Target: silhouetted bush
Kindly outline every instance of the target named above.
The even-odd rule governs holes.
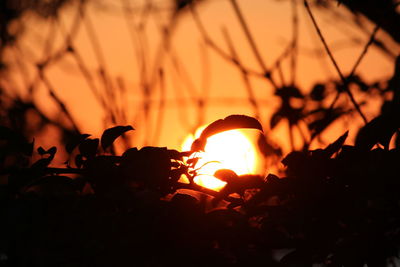
[[[364,134],[374,128],[374,119],[360,131],[355,146],[344,145],[347,133],[323,149],[290,152],[282,161],[286,168],[286,177],[270,174],[265,178],[253,175],[237,176],[232,170],[219,170],[214,175],[228,183],[219,193],[192,183],[198,171],[194,169],[196,151],[200,151],[210,135],[234,128],[253,128],[262,131],[261,125],[253,118],[241,115],[233,115],[209,125],[192,147],[192,151],[181,152],[161,147],[130,148],[120,156],[113,155],[110,148],[117,137],[134,128],[127,126],[118,126],[105,130],[100,141],[85,135],[66,146],[71,155],[65,169],[48,167],[57,150],[54,146],[47,150],[40,147],[36,151],[43,157],[29,166],[26,160],[32,153],[33,146],[7,128],[1,128],[2,149],[1,162],[4,175],[8,175],[8,184],[1,186],[2,220],[1,233],[6,237],[1,244],[1,262],[13,266],[114,266],[143,265],[158,266],[183,265],[196,266],[225,265],[248,266],[252,264],[272,266],[310,266],[314,263],[321,263],[327,266],[385,266],[388,260],[398,255],[400,220],[399,172],[400,149],[371,148],[381,140]],[[178,181],[181,175],[186,175],[191,182],[187,185]]]

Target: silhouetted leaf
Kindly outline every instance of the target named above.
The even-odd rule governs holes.
[[[398,118],[393,118],[393,116],[383,114],[375,118],[368,123],[360,129],[357,135],[355,145],[359,148],[367,150],[370,150],[375,144],[379,143],[383,145],[384,147],[388,148],[390,140],[398,128]]]
[[[239,177],[233,170],[227,169],[218,169],[214,174],[215,177],[223,181],[228,182],[228,183],[233,181],[234,179],[238,179]]]
[[[260,186],[261,190],[256,193],[246,204],[246,209],[250,210],[254,208],[259,204],[269,199],[270,197],[279,195],[283,193],[288,187],[289,179],[287,178],[281,178],[281,179],[277,176],[273,174],[268,174],[268,175],[265,180]]]
[[[57,150],[58,149],[54,146],[52,147],[46,151],[46,152],[52,156],[54,156],[56,154]]]
[[[115,140],[117,138],[127,131],[133,130],[135,129],[131,126],[129,125],[127,126],[116,126],[108,129],[104,131],[101,137],[101,145],[103,149],[104,150],[111,146]]]
[[[207,126],[202,132],[199,138],[194,141],[192,145],[192,151],[200,151],[204,150],[206,143],[207,138],[218,133],[225,131],[244,128],[260,130],[262,133],[263,131],[262,126],[258,120],[252,117],[244,115],[231,115],[223,119],[217,120]]]
[[[393,76],[388,83],[388,88],[386,89],[395,92],[391,101],[385,101],[382,105],[381,110],[381,114],[372,120],[366,125],[359,130],[356,140],[356,146],[363,149],[371,149],[374,145],[378,143],[382,144],[386,148],[388,148],[391,139],[394,134],[400,127],[400,90],[398,90],[400,83],[400,56],[398,56],[396,60],[394,75]]]
[[[37,152],[38,150],[38,152],[41,156],[49,154],[49,158],[51,161],[54,157],[57,151],[57,148],[54,146],[52,147],[50,149],[46,150],[41,147],[38,147]]]
[[[250,189],[260,188],[263,186],[264,182],[261,176],[248,174],[239,176],[233,171],[229,169],[220,169],[215,172],[214,175],[217,178],[228,183],[226,185],[213,200],[214,205],[231,194],[233,193],[237,193],[243,197],[245,190]]]
[[[296,165],[297,165],[296,163],[301,159],[307,157],[307,154],[303,152],[297,151],[292,151],[281,161],[285,166]]]
[[[47,152],[41,147],[42,146],[38,147],[37,152],[40,154],[38,155],[43,155]]]
[[[395,102],[399,101],[399,95],[398,88],[400,88],[400,54],[396,59],[394,72],[393,77],[389,80],[388,85],[388,89],[393,91],[395,92],[394,101]]]
[[[91,135],[89,134],[82,134],[73,138],[73,140],[71,142],[67,143],[65,147],[67,152],[70,153],[81,143]]]
[[[99,143],[99,139],[97,138],[95,139],[87,139],[82,142],[79,146],[79,150],[82,155],[87,158],[91,158],[95,156],[96,155]]]
[[[252,117],[244,115],[231,115],[223,119],[215,121],[206,127],[202,132],[200,138],[205,139],[215,134],[225,131],[236,129],[244,128],[255,129],[259,130],[263,132],[262,126],[258,120]]]
[[[263,186],[264,182],[263,177],[259,175],[249,174],[243,174],[245,175],[241,175],[236,179],[231,179],[228,183],[231,192],[233,192],[237,193],[241,196],[245,195],[244,194],[245,190],[250,189],[259,189]]]
[[[44,158],[40,159],[33,164],[32,163],[31,169],[40,170],[45,169],[43,168],[49,167],[47,166],[51,163],[52,159],[52,158],[48,157],[50,158]]]
[[[334,153],[338,152],[343,145],[348,136],[348,131],[346,131],[343,135],[339,137],[336,141],[329,145],[324,149],[325,154],[330,158]]]
[[[191,151],[193,152],[200,151],[204,151],[205,145],[206,147],[207,139],[203,139],[199,138],[195,140],[194,141],[191,146]]]
[[[308,124],[308,127],[311,132],[312,136],[312,138],[314,138],[320,134],[329,126],[335,121],[347,112],[345,112],[340,108],[336,108],[332,109],[319,109],[309,114],[314,114],[318,116],[317,118]]]

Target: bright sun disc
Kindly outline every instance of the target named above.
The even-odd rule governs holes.
[[[197,168],[202,167],[198,172],[199,174],[194,181],[199,185],[218,191],[227,184],[212,175],[219,169],[232,169],[237,175],[250,174],[255,174],[257,171],[257,151],[254,145],[242,130],[231,130],[216,134],[208,138],[204,152],[197,153],[196,156],[201,158],[195,167]],[[202,131],[206,127],[201,127],[196,131],[195,136],[191,135],[188,136],[183,143],[182,148],[183,151],[189,151],[195,138],[199,137]]]

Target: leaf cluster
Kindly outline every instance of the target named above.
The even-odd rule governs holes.
[[[0,253],[6,255],[5,263],[11,266],[51,266],[60,265],[87,266],[122,266],[133,264],[157,266],[182,265],[224,265],[247,266],[254,264],[273,266],[311,266],[318,263],[327,266],[385,266],[387,260],[396,257],[399,243],[400,216],[399,197],[400,149],[377,148],[380,138],[369,139],[368,129],[374,129],[374,120],[360,131],[355,146],[344,145],[347,132],[325,148],[291,152],[282,161],[286,168],[286,176],[280,177],[270,173],[267,177],[252,175],[238,175],[230,170],[218,170],[214,176],[228,183],[219,193],[194,184],[192,179],[197,175],[195,154],[204,146],[208,136],[222,131],[239,128],[262,129],[256,119],[241,115],[232,115],[209,125],[201,137],[201,146],[192,146],[192,151],[182,152],[161,147],[130,148],[118,157],[111,152],[114,140],[133,128],[129,126],[117,126],[106,130],[100,140],[83,134],[65,148],[71,154],[65,168],[49,167],[58,149],[37,148],[41,158],[29,166],[8,159],[30,157],[34,145],[16,137],[6,128],[1,128],[0,137],[4,146],[8,148],[1,158],[2,174],[8,177],[8,183],[0,186],[1,212],[8,219],[1,228],[8,244],[0,242]],[[182,175],[189,177],[190,183],[186,185],[179,180]]]

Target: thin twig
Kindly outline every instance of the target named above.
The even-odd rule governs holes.
[[[156,125],[157,129],[154,131],[154,135],[153,142],[156,145],[159,140],[161,134],[164,116],[165,102],[166,94],[165,87],[165,83],[164,70],[160,68],[159,73],[159,77],[160,83],[159,81],[160,87],[159,85],[160,91],[159,103],[158,110],[158,116],[156,121]]]
[[[80,132],[79,129],[79,128],[72,115],[69,111],[64,103],[56,94],[55,90],[48,79],[46,77],[42,69],[38,68],[38,71],[43,82],[46,86],[48,89],[49,93],[53,100],[55,100],[55,101],[61,110],[67,117],[71,123],[75,131]]]
[[[368,49],[374,41],[375,36],[378,31],[380,27],[377,23],[369,39],[369,40],[364,47],[363,51],[361,53],[353,66],[353,67],[348,77],[352,77],[354,74],[357,68],[367,53]],[[339,98],[341,91],[337,91],[337,93],[334,99],[331,104],[329,109],[331,110],[332,109]]]
[[[282,87],[286,85],[285,79],[284,76],[281,65],[282,64],[278,61],[276,65],[277,71],[278,69],[278,74],[281,80],[281,83]]]
[[[297,2],[296,0],[292,0],[292,7],[293,11],[292,20],[292,26],[293,30],[292,35],[291,56],[291,85],[295,84],[296,77],[297,55],[297,48],[299,31],[298,14],[297,6]]]
[[[257,47],[254,39],[252,35],[241,11],[236,1],[237,0],[231,0],[230,2],[232,5],[236,15],[243,30],[255,57],[257,61],[260,66],[265,78],[270,82],[275,89],[277,89],[278,88],[276,83],[272,77],[271,72],[266,66]]]
[[[240,67],[246,70],[246,72],[257,77],[261,77],[265,78],[265,74],[261,73],[258,71],[250,69],[244,66],[239,66],[238,62],[236,62],[234,58],[233,58],[221,48],[210,38],[202,22],[201,21],[199,16],[193,4],[192,6],[191,4],[190,9],[191,13],[195,23],[205,43],[211,48],[220,56],[225,60],[229,62],[238,67]]]
[[[51,32],[48,34],[54,36],[49,36],[46,42],[45,47],[43,53],[43,58],[40,62],[43,68],[48,67],[50,63],[54,63],[59,60],[63,58],[66,54],[68,46],[67,38],[65,39],[65,43],[56,53],[55,51],[52,55],[48,53],[54,43],[53,37],[56,35]],[[73,22],[68,32],[68,39],[73,40],[79,31],[81,23],[80,17],[83,9],[84,5],[83,1],[81,1],[77,9],[77,11],[74,17]],[[40,73],[37,74],[28,87],[30,94],[33,94],[36,88],[36,86],[41,79],[40,77]],[[21,53],[22,51],[19,46],[17,42],[15,46]],[[57,22],[59,24],[59,18]],[[55,24],[53,26],[55,29]],[[36,62],[33,63],[36,64]]]
[[[317,32],[317,33],[321,40],[327,53],[331,60],[343,83],[343,86],[351,101],[357,111],[363,120],[365,124],[368,122],[365,116],[362,112],[354,97],[349,88],[347,80],[342,73],[328,46],[315,19],[308,4],[307,0],[304,0],[304,4],[309,15]]]
[[[320,41],[312,28],[313,27],[312,22],[308,19],[307,19],[309,15],[305,9],[302,9],[302,14],[304,17],[304,21],[308,24],[305,28],[310,37],[311,39],[312,37],[313,48],[310,48],[309,51],[305,51],[305,49],[299,48],[299,53],[306,53],[307,55],[315,57],[320,65],[320,69],[325,72],[326,76],[329,77],[333,76],[332,73],[331,69],[329,67],[329,63],[327,58],[321,55],[323,54],[325,50],[319,48],[320,44]]]
[[[245,69],[239,67],[239,71],[241,72],[242,79],[244,83],[247,93],[249,102],[253,108],[255,116],[258,120],[260,117],[260,111],[254,92],[253,88],[249,79],[248,74]],[[239,66],[243,66],[240,62],[240,60],[236,51],[233,45],[233,43],[226,28],[223,28],[222,31],[229,48],[231,52],[232,57],[239,63]]]
[[[121,0],[124,12],[125,20],[127,24],[134,51],[136,56],[135,58],[138,66],[138,72],[140,83],[140,87],[143,99],[142,104],[142,110],[139,112],[143,113],[145,126],[144,143],[147,144],[149,140],[150,135],[152,128],[150,115],[150,109],[151,105],[150,101],[153,85],[153,84],[157,79],[158,72],[162,64],[157,62],[162,62],[163,54],[163,43],[155,58],[156,62],[154,69],[154,74],[152,78],[149,78],[149,61],[147,56],[148,48],[145,44],[145,39],[142,35],[144,34],[143,30],[134,21],[136,14],[133,13],[133,9],[130,4],[130,1],[126,0]],[[146,10],[143,12],[147,12],[149,5],[151,8],[151,3],[148,2],[146,6]],[[163,40],[167,37],[163,36]],[[138,24],[143,24],[142,22]]]
[[[177,103],[172,106],[179,108],[181,112],[178,112],[178,118],[180,121],[181,125],[189,131],[191,131],[193,127],[191,125],[189,121],[189,116],[187,110],[187,106],[191,106],[193,105],[186,100],[180,101],[178,99],[182,97],[182,95],[184,95],[183,91],[179,82],[177,82],[180,73],[176,73],[176,70],[173,66],[170,70],[175,70],[171,72],[171,78],[172,86],[171,86],[174,91],[175,95],[176,102]],[[193,101],[196,101],[194,96],[191,96],[192,99],[193,97]],[[173,63],[171,62],[171,64],[175,64]]]
[[[113,88],[113,84],[111,81],[108,69],[106,62],[105,57],[102,51],[101,44],[97,36],[95,29],[91,20],[87,13],[85,16],[82,11],[81,15],[83,16],[81,18],[84,23],[88,36],[90,42],[98,62],[98,67],[101,80],[102,78],[102,83],[104,87],[107,96],[104,100],[107,104],[107,110],[106,110],[108,114],[115,114],[110,118],[113,120],[112,123],[117,124],[117,114],[116,110],[117,108],[116,103],[115,92],[115,88]]]
[[[71,54],[75,60],[78,67],[80,71],[88,85],[89,88],[101,106],[106,110],[107,110],[107,104],[106,102],[100,93],[97,87],[94,82],[93,78],[89,70],[86,66],[83,59],[73,45],[73,42],[72,37],[70,32],[66,31],[65,27],[62,22],[63,21],[58,21],[59,27],[64,36],[66,45],[66,50],[71,53]],[[83,16],[83,11],[80,12],[81,16]]]
[[[140,70],[142,69],[143,59],[142,57],[144,56],[142,52],[144,50],[142,46],[142,43],[138,40],[140,39],[137,32],[137,28],[135,24],[133,23],[132,18],[134,14],[133,13],[133,9],[130,5],[130,2],[126,0],[121,0],[122,2],[124,12],[124,17],[127,24],[127,27],[129,31],[129,35],[132,43],[135,55],[136,62],[138,63],[138,69]]]
[[[380,29],[380,25],[376,24],[374,29],[367,44],[365,45],[363,50],[362,52],[355,63],[350,73],[349,77],[353,76],[357,68],[367,53],[368,49],[374,41],[375,40],[375,36],[379,29]]]
[[[201,57],[202,74],[201,85],[201,89],[200,87],[201,92],[199,95],[198,103],[197,120],[197,128],[204,124],[205,122],[206,110],[208,98],[209,97],[211,74],[212,73],[209,59],[207,51],[207,46],[204,42],[200,42],[199,46]]]
[[[198,100],[198,90],[191,78],[182,62],[179,58],[179,53],[176,53],[172,46],[169,50],[168,53],[167,51],[169,58],[170,58],[174,68],[175,68],[176,72],[182,79],[186,84],[187,85],[183,87],[187,90],[189,95],[193,96],[197,96],[193,99],[195,105]]]
[[[267,68],[255,43],[253,36],[252,36],[248,26],[240,9],[236,1],[237,0],[229,0],[232,5],[236,15],[237,15],[238,19],[247,39],[250,45],[254,55],[264,73],[268,73]]]

